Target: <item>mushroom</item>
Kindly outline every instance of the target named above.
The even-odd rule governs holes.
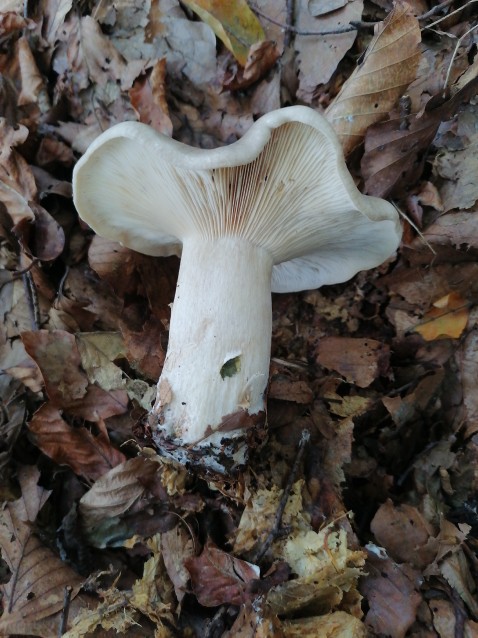
[[[340,144],[326,119],[309,107],[293,106],[271,112],[258,119],[241,139],[228,146],[207,150],[189,147],[136,122],[120,123],[99,136],[76,165],[73,178],[74,202],[81,217],[99,234],[141,253],[157,256],[182,255],[177,287],[171,315],[167,355],[157,388],[157,398],[149,418],[159,450],[184,462],[201,463],[214,470],[225,471],[244,461],[248,435],[265,422],[265,393],[268,381],[271,340],[271,291],[281,293],[311,289],[348,280],[359,271],[376,267],[393,254],[402,236],[396,209],[384,200],[361,195],[347,169]]]

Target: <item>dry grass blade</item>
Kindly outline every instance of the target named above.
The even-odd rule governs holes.
[[[374,123],[384,119],[404,90],[415,78],[420,54],[418,46],[421,39],[418,20],[412,15],[407,4],[400,1],[396,5],[370,43],[363,60],[345,83],[337,97],[327,110],[326,115],[341,140],[345,154],[349,153],[362,141],[368,127]]]

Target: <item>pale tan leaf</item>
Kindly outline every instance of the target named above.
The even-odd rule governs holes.
[[[48,491],[38,485],[39,472],[34,466],[25,466],[19,470],[18,475],[22,496],[17,500],[8,504],[0,513],[0,542],[3,558],[6,562],[12,574],[8,583],[0,586],[5,602],[5,611],[0,621],[0,633],[10,634],[18,632],[18,623],[31,628],[27,633],[37,635],[37,623],[61,610],[63,606],[65,587],[71,587],[73,599],[77,594],[83,580],[65,563],[41,542],[33,532],[33,526],[40,510],[50,495]]]
[[[161,467],[158,462],[140,457],[125,461],[101,477],[85,495],[80,499],[79,511],[85,522],[86,527],[91,526],[101,519],[120,515],[130,508],[136,500],[147,490],[144,484],[148,478],[160,471]]]
[[[95,383],[106,391],[118,389],[124,387],[124,380],[122,370],[112,362],[120,357],[125,355],[125,347],[121,334],[116,332],[93,332],[91,333],[80,333],[76,335],[76,341],[81,359],[81,364],[91,384]]]
[[[328,82],[335,71],[339,62],[353,45],[357,35],[356,30],[340,33],[331,33],[321,36],[321,32],[333,31],[347,26],[350,22],[361,20],[363,9],[363,0],[354,0],[347,2],[343,8],[333,13],[313,18],[308,8],[309,0],[298,0],[295,4],[295,18],[294,25],[299,31],[294,40],[294,46],[297,53],[297,63],[299,70],[299,85],[296,98],[308,104],[312,103],[317,92],[317,87]],[[300,32],[317,32],[317,35],[301,35]]]
[[[406,3],[399,1],[375,34],[366,52],[364,58],[343,86],[340,92],[326,112],[326,116],[339,136],[346,155],[350,152],[362,141],[368,126],[385,118],[405,89],[414,80],[420,55],[418,46],[421,40],[419,24]]]

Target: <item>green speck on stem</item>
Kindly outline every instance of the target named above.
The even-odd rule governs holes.
[[[240,371],[241,367],[241,362],[240,364],[241,356],[239,355],[226,361],[221,368],[220,373],[222,379],[225,379],[227,377],[232,377]]]

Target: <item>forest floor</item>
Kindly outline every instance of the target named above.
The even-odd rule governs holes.
[[[448,0],[434,7],[425,0],[393,3],[389,0],[257,0],[253,1],[101,0],[3,0],[0,6],[0,304],[3,319],[0,336],[0,547],[1,635],[64,636],[332,637],[453,638],[478,636],[478,305],[478,79],[476,1]],[[341,140],[350,170],[361,192],[392,200],[401,215],[404,231],[400,251],[377,269],[360,273],[349,282],[306,292],[274,295],[272,353],[267,411],[269,436],[239,475],[209,477],[159,456],[144,427],[164,361],[179,259],[146,257],[93,234],[74,209],[71,182],[73,166],[100,132],[121,121],[140,120],[188,145],[209,149],[234,142],[264,113],[298,103],[324,113]]]

